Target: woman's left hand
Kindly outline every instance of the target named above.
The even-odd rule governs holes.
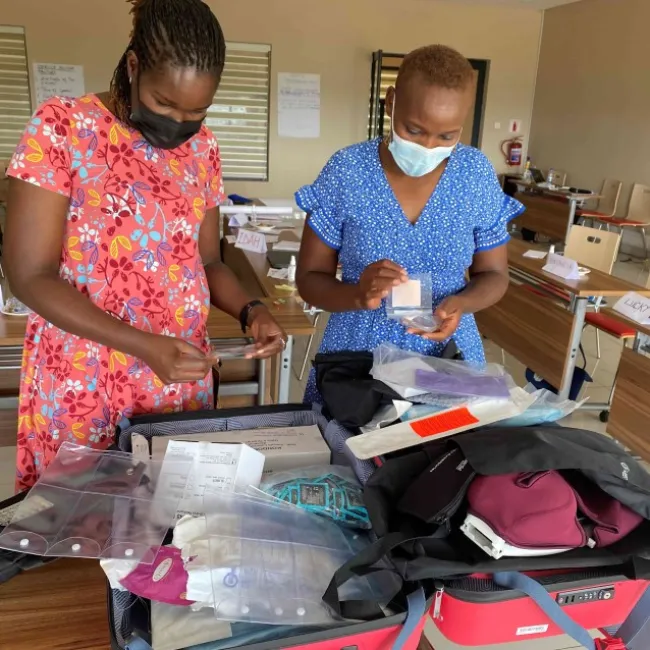
[[[256,351],[252,356],[255,358],[266,358],[274,356],[280,353],[285,347],[287,337],[285,333],[265,306],[257,306],[251,312],[249,320],[249,326],[255,343]]]
[[[412,328],[408,329],[408,333],[418,335],[428,340],[439,342],[449,339],[456,331],[460,323],[461,318],[464,313],[464,306],[462,298],[458,296],[450,296],[442,301],[435,311],[434,315],[440,324],[439,328],[433,332],[426,332]]]

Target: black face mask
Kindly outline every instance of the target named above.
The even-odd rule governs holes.
[[[137,108],[133,109],[130,118],[131,122],[140,131],[147,142],[154,148],[169,150],[177,148],[189,140],[199,132],[204,120],[178,122],[170,118],[158,114],[148,108],[139,101]]]

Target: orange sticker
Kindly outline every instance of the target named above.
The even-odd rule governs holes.
[[[471,414],[467,408],[460,408],[451,411],[438,414],[411,424],[412,430],[419,436],[424,438],[448,432],[458,428],[470,426],[480,422],[475,416]]]

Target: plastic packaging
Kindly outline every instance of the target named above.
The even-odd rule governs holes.
[[[281,501],[297,506],[314,514],[332,519],[337,523],[352,528],[367,530],[371,528],[368,513],[363,501],[363,490],[351,469],[341,466],[316,466],[271,474],[268,479],[261,484],[261,490]]]
[[[430,274],[417,274],[409,276],[407,281],[393,288],[386,300],[386,313],[389,319],[410,322],[414,319],[423,319],[422,321],[434,326],[434,322],[432,318],[432,280]]]
[[[186,486],[191,468],[190,461],[145,461],[134,459],[128,452],[102,451],[64,442],[54,459],[17,509],[10,524],[0,533],[0,548],[34,555],[91,558],[118,558],[149,563],[153,562],[167,532],[173,525],[177,508]]]
[[[503,367],[497,364],[475,364],[470,362],[437,358],[402,349],[388,343],[383,343],[374,350],[374,361],[371,373],[375,379],[425,391],[430,395],[448,396],[452,398],[485,398],[508,399],[510,395],[510,389],[516,385]]]
[[[300,509],[264,502],[241,494],[205,491],[204,503],[209,543],[209,558],[215,615],[220,620],[282,625],[315,625],[330,624],[336,619],[323,602],[322,597],[335,571],[359,551],[349,543],[346,533],[333,522]],[[388,604],[400,588],[393,574],[380,572],[370,576],[354,579],[339,591],[341,600],[373,600]]]
[[[543,424],[556,422],[568,416],[583,405],[586,400],[578,402],[570,400],[562,400],[554,393],[545,389],[535,390],[534,386],[530,384],[524,389],[535,397],[535,402],[525,411],[521,414],[500,422],[494,426],[518,427],[527,426],[534,426]]]
[[[440,327],[440,321],[431,310],[427,313],[417,313],[413,315],[407,315],[402,318],[402,322],[406,327],[416,329],[420,331],[429,332],[437,331]]]
[[[211,346],[210,356],[220,360],[250,358],[256,353],[257,349],[254,344],[245,344],[247,345],[229,346]]]

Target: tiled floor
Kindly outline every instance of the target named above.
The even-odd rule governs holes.
[[[585,396],[596,402],[607,402],[621,352],[621,344],[606,335],[601,335],[602,357],[599,362],[596,358],[595,332],[589,327],[582,338],[587,360],[587,369],[595,381],[585,391]],[[482,646],[483,650],[568,650],[579,646],[569,638],[559,637],[548,640],[528,641],[498,646]],[[13,494],[15,458],[15,448],[0,448],[0,500]],[[294,348],[294,375],[292,381],[290,398],[292,402],[301,402],[309,370],[309,366],[302,381],[297,377],[305,354],[307,342],[306,338],[296,340]],[[606,426],[599,421],[598,412],[581,410],[566,419],[563,423],[571,426],[604,432]],[[617,263],[613,274],[643,286],[647,283],[648,277],[639,264],[631,263]],[[433,624],[427,626],[427,636],[436,650],[460,650],[459,646],[452,644],[442,637]],[[506,354],[505,366],[519,384],[525,385],[524,366]],[[489,361],[502,363],[501,349],[486,341],[486,351]],[[324,316],[320,321],[318,331],[312,346],[311,354],[312,358],[319,346],[327,320]]]

